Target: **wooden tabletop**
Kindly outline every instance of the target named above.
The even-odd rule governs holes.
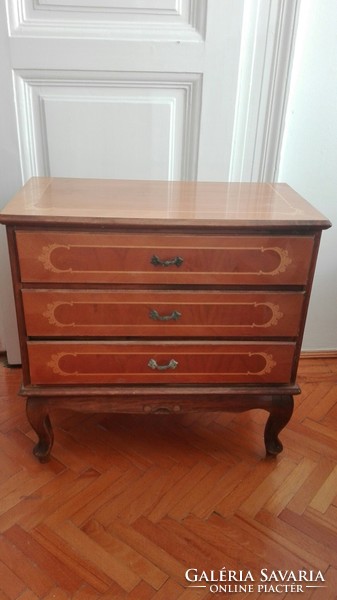
[[[294,226],[328,228],[331,224],[324,216],[287,185],[282,183],[225,183],[203,182],[112,180],[37,177],[29,180],[0,213],[0,223],[10,223],[49,222],[55,224],[69,223],[108,224],[129,224],[144,223],[161,225],[174,224],[179,225],[240,227],[263,226],[273,227]]]

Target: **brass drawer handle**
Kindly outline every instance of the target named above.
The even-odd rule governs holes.
[[[165,365],[158,365],[158,364],[155,359],[151,358],[148,363],[148,367],[149,367],[154,370],[158,370],[161,371],[170,369],[174,370],[178,366],[178,362],[176,360],[172,359],[171,359],[169,363]]]
[[[181,317],[181,313],[180,312],[175,310],[169,315],[165,315],[161,316],[156,309],[151,309],[149,313],[149,317],[154,320],[159,321],[172,321],[170,320],[176,321]]]
[[[181,257],[177,256],[172,259],[165,260],[161,260],[158,256],[154,255],[153,255],[151,259],[151,263],[155,266],[162,266],[164,267],[175,266],[179,267],[183,262],[183,260]]]

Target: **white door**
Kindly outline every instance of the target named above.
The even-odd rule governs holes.
[[[228,180],[232,178],[250,178],[260,174],[260,158],[265,150],[265,119],[259,120],[262,95],[268,116],[274,104],[269,92],[270,80],[275,81],[275,48],[285,48],[288,53],[290,34],[283,35],[294,21],[294,0],[266,0],[265,4],[242,0],[102,0],[98,3],[93,0],[8,0],[0,6],[1,36],[1,81],[5,83],[0,108],[6,140],[0,147],[0,161],[5,171],[1,179],[2,205],[21,184],[33,175],[172,180]],[[2,337],[11,363],[19,361],[18,345],[14,333],[12,299],[8,292],[8,274],[1,293],[4,316]],[[244,160],[248,160],[250,172],[246,177]],[[3,273],[8,267],[5,260]]]

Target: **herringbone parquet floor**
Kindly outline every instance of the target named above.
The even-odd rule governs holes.
[[[303,392],[296,399],[296,409],[293,418],[281,435],[285,450],[275,459],[265,458],[262,437],[267,414],[261,411],[238,414],[217,413],[173,416],[84,415],[61,411],[53,413],[55,443],[51,462],[41,465],[31,454],[34,436],[26,420],[23,401],[16,396],[21,371],[0,365],[0,600],[62,600],[70,598],[76,600],[195,600],[215,598],[294,598],[337,600],[337,359],[302,359],[299,378]],[[240,592],[217,590],[208,582],[199,582],[203,587],[189,587],[184,572],[190,568],[216,573],[223,568],[252,574],[256,581]],[[325,581],[319,588],[303,586],[303,592],[267,589],[275,580],[260,588],[262,567],[269,575],[274,571],[321,571]]]

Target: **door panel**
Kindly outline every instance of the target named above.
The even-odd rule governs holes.
[[[199,137],[201,96],[202,89],[200,75],[195,74],[145,73],[100,74],[87,72],[83,73],[62,71],[56,77],[48,71],[29,71],[23,70],[16,73],[15,82],[16,99],[22,110],[18,115],[21,146],[26,149],[21,158],[23,171],[26,180],[34,173],[64,177],[81,177],[131,179],[195,179],[197,175],[198,146],[196,141]],[[32,124],[28,130],[27,123]]]
[[[103,34],[107,37],[116,38],[123,32],[123,38],[139,36],[144,39],[149,36],[154,37],[158,36],[167,38],[184,37],[192,39],[204,34],[205,30],[205,16],[207,9],[207,0],[121,0],[100,0],[99,4],[93,0],[21,0],[22,10],[17,1],[10,2],[8,6],[12,35],[20,35],[29,33],[36,36],[43,35],[42,24],[45,31],[48,28],[49,36],[56,35],[61,27],[63,34],[83,36],[83,32],[87,36],[94,33]]]

